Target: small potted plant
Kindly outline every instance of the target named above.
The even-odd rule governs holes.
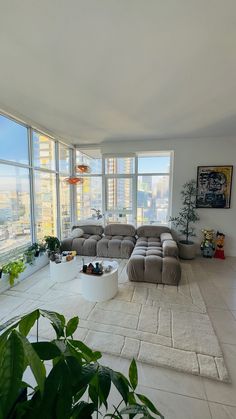
[[[184,184],[181,192],[183,205],[180,211],[178,216],[169,218],[185,238],[178,242],[179,248],[179,256],[183,259],[194,259],[196,254],[196,250],[195,243],[188,238],[195,236],[193,225],[195,223],[200,219],[196,211],[196,202],[197,188],[195,180],[190,180]]]
[[[25,269],[26,267],[24,262],[23,259],[16,259],[18,260],[11,261],[4,265],[3,264],[2,271],[3,273],[9,275],[9,281],[11,286],[15,285],[14,284],[15,279],[17,279],[18,278],[20,273],[22,273]]]
[[[46,245],[46,249],[48,253],[49,258],[51,254],[51,253],[55,253],[60,251],[61,244],[58,238],[54,236],[45,236],[44,238]]]
[[[31,245],[24,253],[23,255],[26,263],[31,264],[29,265],[33,265],[33,263],[35,259],[35,252],[32,248],[31,250]]]

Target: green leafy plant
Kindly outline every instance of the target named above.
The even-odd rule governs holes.
[[[31,265],[32,265],[35,259],[35,252],[34,250],[30,250],[30,248],[28,248],[24,253],[23,255],[24,257],[25,262]]]
[[[58,238],[53,236],[45,236],[44,238],[46,245],[46,249],[49,253],[52,252],[59,251],[60,249],[60,242]]]
[[[137,417],[147,419],[163,417],[150,400],[144,395],[136,392],[138,381],[138,375],[136,363],[132,361],[129,370],[129,377],[100,364],[101,352],[93,351],[82,342],[72,338],[78,326],[79,318],[75,317],[66,322],[64,316],[59,313],[38,309],[28,314],[12,319],[0,327],[3,332],[0,337],[0,417],[6,419],[20,418],[25,419],[78,419],[91,419],[96,416],[118,419],[125,417],[133,418]],[[55,339],[48,341],[38,341],[39,320],[41,316],[49,320],[56,334]],[[120,397],[120,403],[116,406],[109,407],[108,400],[112,388],[116,388]],[[30,368],[37,384],[32,387],[31,383],[25,381],[24,374],[26,368]],[[37,338],[35,342],[29,341],[26,337],[36,322]],[[48,373],[45,367],[45,361],[52,361],[52,367]],[[107,412],[111,409],[111,413]]]
[[[182,240],[181,243],[186,244],[191,244],[189,237],[195,236],[194,228],[193,228],[192,224],[196,223],[199,219],[199,217],[196,211],[196,201],[197,189],[195,180],[190,180],[184,184],[181,193],[183,206],[179,213],[179,216],[175,217],[170,217],[169,221],[173,222],[181,233],[185,236],[185,240]]]
[[[5,274],[9,274],[9,281],[11,286],[15,285],[14,284],[15,279],[17,279],[20,273],[22,273],[25,269],[26,267],[24,262],[23,259],[16,259],[18,260],[11,261],[4,265],[3,264],[2,271]]]

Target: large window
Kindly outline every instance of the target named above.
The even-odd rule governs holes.
[[[77,212],[77,216],[78,220],[90,219],[91,220],[95,219],[96,215],[94,209],[102,211],[103,208],[102,203],[102,160],[98,150],[88,150],[83,153],[76,149],[76,166],[83,164],[88,166],[88,172],[84,174],[77,171],[77,177],[79,177],[80,181],[77,185],[76,196]]]
[[[85,175],[80,175],[81,181],[77,187],[77,216],[79,220],[91,218],[92,212],[92,208],[103,209],[105,223],[112,223],[117,222],[124,223],[132,223],[136,225],[147,224],[167,224],[169,218],[171,166],[171,152],[154,153],[129,156],[112,156],[104,157],[102,166],[102,159],[89,157],[81,152],[77,150],[77,164],[88,164],[90,169],[90,173]],[[103,166],[103,173],[100,171]],[[96,155],[96,153],[90,152],[92,154]],[[104,188],[103,194],[102,187]]]
[[[60,238],[66,237],[69,233],[71,226],[72,202],[71,195],[71,186],[64,180],[72,174],[72,149],[68,146],[19,122],[0,114],[0,262],[6,262],[6,260],[16,256],[23,252],[30,242],[43,239],[45,235],[56,235]]]
[[[17,247],[23,247],[28,244],[31,240],[30,206],[30,202],[29,169],[16,166],[12,166],[5,164],[0,164],[0,253],[6,253]]]
[[[72,190],[72,186],[65,181],[70,176],[71,172],[71,149],[67,146],[59,143],[58,155],[59,153],[59,181],[60,203],[60,222],[61,238],[65,238],[69,236],[71,230],[72,216],[72,204],[71,200]]]
[[[26,127],[2,115],[0,115],[0,159],[15,162],[26,165],[28,165],[29,161],[28,152],[28,133]]]
[[[164,155],[148,156],[138,156],[138,170],[137,193],[137,225],[158,223],[159,224],[167,224],[169,217],[169,207],[170,185],[170,171],[171,159],[170,153]]]
[[[42,240],[45,235],[57,235],[57,222],[56,224],[57,217],[56,194],[56,177],[54,173],[50,173],[41,171],[35,171],[35,180],[34,185],[35,195],[34,193],[35,201],[35,214],[36,234],[37,240]]]

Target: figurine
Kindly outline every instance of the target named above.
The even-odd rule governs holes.
[[[224,250],[224,244],[225,236],[224,234],[217,231],[216,238],[216,248],[214,257],[216,258],[225,259]]]
[[[208,258],[212,258],[214,254],[215,249],[214,236],[214,230],[204,229],[202,231],[204,235],[203,241],[202,242],[200,246],[202,254],[202,256]]]

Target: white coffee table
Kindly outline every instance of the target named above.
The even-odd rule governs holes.
[[[91,275],[81,272],[79,273],[80,285],[80,289],[82,294],[85,299],[90,301],[97,302],[107,301],[115,296],[118,290],[118,263],[114,261],[103,261],[103,267],[110,265],[113,267],[111,271],[107,273],[103,273],[101,276]],[[93,262],[94,265],[97,262]]]
[[[78,265],[75,256],[72,261],[64,262],[57,264],[54,262],[50,261],[50,276],[53,281],[59,282],[63,282],[68,281],[74,279],[77,275],[79,270],[79,266]]]

